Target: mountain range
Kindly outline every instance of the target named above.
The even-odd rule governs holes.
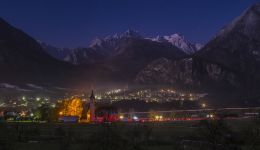
[[[179,48],[184,51],[184,52],[188,54],[192,54],[200,50],[203,46],[203,44],[199,43],[192,43],[186,40],[182,34],[173,34],[169,36],[158,36],[155,38],[151,38],[152,42],[153,41],[164,43],[169,43]]]
[[[117,33],[112,36],[111,35],[107,36],[104,38],[97,38],[92,41],[91,42],[89,46],[85,48],[81,47],[72,49],[64,48],[58,48],[47,44],[43,42],[39,42],[42,46],[43,49],[48,53],[54,57],[58,59],[63,60],[70,62],[74,64],[85,64],[94,63],[97,61],[102,60],[109,57],[117,55],[119,53],[120,45],[122,48],[123,44],[127,44],[129,43],[124,43],[127,39],[131,39],[148,40],[161,43],[165,45],[171,45],[176,47],[183,51],[185,53],[189,55],[190,55],[200,50],[203,46],[203,44],[197,43],[192,43],[185,39],[183,35],[179,34],[173,34],[169,36],[158,36],[154,38],[146,38],[139,34],[138,31],[137,31],[129,29],[125,32],[120,34]]]
[[[215,37],[211,40],[199,51],[184,59],[175,61],[163,58],[154,61],[141,71],[140,71],[135,80],[141,83],[154,83],[152,82],[160,83],[179,84],[186,85],[189,87],[195,86],[197,88],[201,88],[207,91],[218,93],[217,96],[221,97],[221,99],[232,99],[244,101],[241,99],[254,99],[259,102],[260,82],[260,58],[260,4],[256,4],[247,9],[242,14],[229,24],[223,27]]]
[[[91,42],[90,47],[70,49],[59,48],[37,41],[22,31],[12,26],[2,19],[0,19],[0,67],[2,71],[0,83],[10,83],[54,84],[58,85],[65,82],[76,84],[104,84],[110,82],[115,82],[134,84],[150,84],[148,85],[164,84],[193,89],[200,89],[208,92],[217,93],[226,93],[221,97],[235,95],[233,99],[252,99],[257,100],[260,96],[260,60],[260,3],[251,6],[229,24],[225,26],[205,45],[189,42],[180,34],[173,34],[169,36],[158,36],[154,38],[149,38],[141,36],[137,31],[129,30],[121,34],[117,34],[103,38],[97,38]]]

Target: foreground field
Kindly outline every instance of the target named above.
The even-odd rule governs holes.
[[[116,123],[108,124],[83,124],[39,123],[0,123],[0,149],[7,150],[73,150],[119,150],[123,149],[128,150],[137,149],[152,150],[174,150],[183,149],[187,150],[220,149],[228,149],[233,150],[242,149],[249,150],[260,149],[260,136],[259,132],[260,126],[259,121],[255,119],[242,119],[238,120],[224,120],[194,121],[163,122],[143,123]]]

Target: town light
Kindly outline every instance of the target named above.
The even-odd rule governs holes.
[[[23,118],[26,114],[23,110],[20,114]]]
[[[164,117],[161,115],[156,115],[155,118],[156,120],[160,120]]]
[[[208,113],[207,118],[214,118],[214,115],[213,114],[209,114]]]
[[[206,104],[204,103],[203,102],[201,106],[204,108],[206,107]]]
[[[138,117],[137,116],[133,116],[134,121],[135,120],[138,120]]]
[[[120,119],[124,119],[124,116],[122,115],[119,116]]]
[[[61,111],[60,110],[59,115],[63,115],[63,112]]]

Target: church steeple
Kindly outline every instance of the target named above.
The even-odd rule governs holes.
[[[94,94],[93,89],[91,93],[90,99],[95,99],[95,98]]]
[[[91,96],[89,97],[90,99],[90,104],[89,102],[90,108],[90,122],[94,122],[95,120],[95,98],[93,90],[92,89]]]

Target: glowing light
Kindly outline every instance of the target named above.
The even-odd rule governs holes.
[[[62,110],[60,113],[59,111],[59,115],[63,115],[63,114]]]
[[[207,118],[214,118],[214,115],[213,114],[209,114],[208,113]]]
[[[21,116],[25,116],[26,114],[23,110],[20,114]]]
[[[206,106],[205,102],[204,104],[203,102],[202,107],[205,108]]]
[[[61,115],[70,116],[77,116],[81,118],[83,110],[83,101],[82,103],[81,99],[77,98],[73,98],[69,100],[64,100],[62,103],[62,110],[60,110],[64,113]]]
[[[155,118],[156,120],[160,120],[164,117],[161,115],[156,115]]]
[[[26,99],[24,95],[22,98],[22,100],[25,100]]]
[[[40,101],[40,97],[38,97],[37,96],[36,101]]]
[[[135,120],[138,120],[138,117],[137,116],[133,116],[134,121]]]
[[[29,115],[32,117],[35,115],[32,113]]]
[[[124,119],[124,116],[122,115],[119,116],[120,119]]]

